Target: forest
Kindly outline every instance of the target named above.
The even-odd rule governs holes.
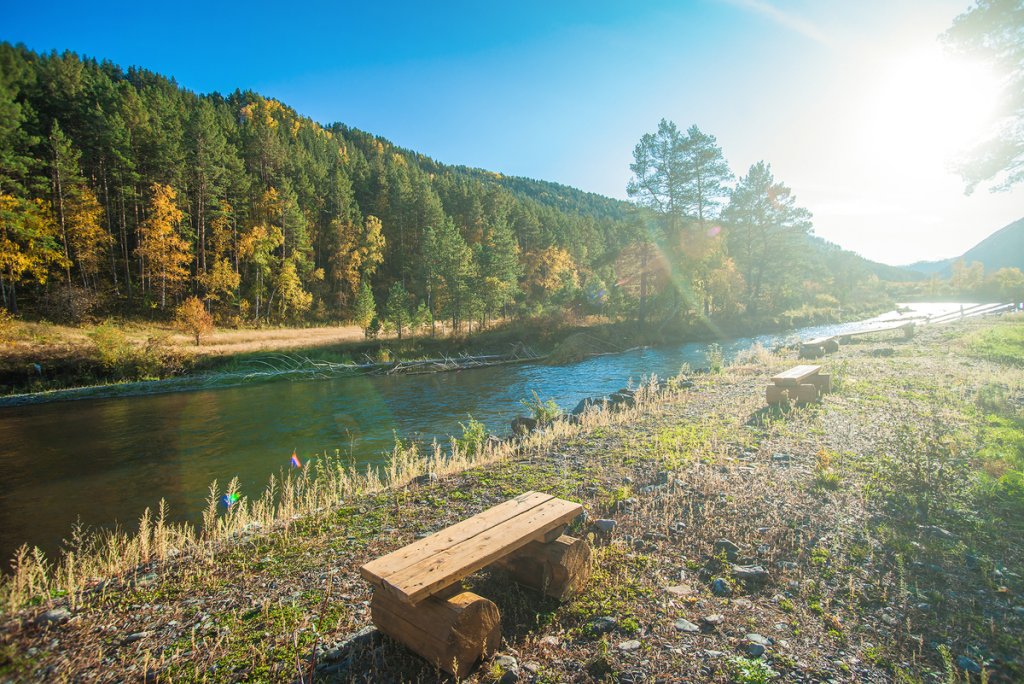
[[[762,161],[736,180],[713,135],[664,120],[635,147],[628,203],[546,182],[441,163],[340,123],[321,125],[275,100],[251,92],[199,95],[158,74],[67,53],[43,54],[0,43],[0,293],[6,314],[72,323],[112,317],[168,320],[180,304],[194,297],[223,326],[304,325],[354,321],[371,334],[379,329],[463,332],[499,321],[544,316],[650,320],[665,325],[759,320],[789,312],[832,311],[884,298],[881,277],[899,275],[812,236],[812,216]]]

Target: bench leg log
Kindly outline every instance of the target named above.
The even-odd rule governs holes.
[[[820,373],[810,378],[809,382],[817,387],[819,394],[823,394],[831,392],[832,387],[830,374]]]
[[[386,590],[374,589],[370,607],[372,619],[379,630],[393,639],[402,643],[435,666],[461,679],[467,676],[480,661],[496,651],[501,643],[500,613],[494,603],[471,592],[463,592],[446,599],[431,596],[412,606],[391,596]]]
[[[766,402],[769,404],[779,404],[788,400],[788,395],[787,388],[773,384],[766,387]]]
[[[798,403],[807,403],[817,401],[819,397],[818,387],[814,384],[802,384],[794,388],[790,388],[790,396],[795,398]]]
[[[588,542],[566,535],[562,535],[550,543],[532,542],[516,552],[497,562],[497,566],[505,569],[516,582],[535,589],[558,600],[565,600],[582,591],[590,575],[590,548]]]

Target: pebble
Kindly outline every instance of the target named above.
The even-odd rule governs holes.
[[[719,614],[714,614],[710,615],[704,616],[701,619],[702,624],[709,629],[713,629],[722,624],[725,619],[723,615]]]
[[[745,610],[749,610],[753,608],[753,602],[748,599],[742,598],[737,598],[732,601],[732,605],[737,608]]]
[[[616,525],[616,521],[613,519],[599,519],[594,521],[594,525],[597,530],[603,533],[610,533],[614,529]]]
[[[766,649],[763,645],[755,643],[750,643],[746,646],[745,650],[748,656],[754,658],[759,658],[764,655]]]
[[[724,552],[729,561],[735,561],[738,557],[740,549],[737,545],[727,539],[719,539],[714,544],[714,555],[717,556]]]
[[[141,631],[136,633],[128,634],[123,641],[124,644],[130,644],[148,637],[152,634],[148,631]]]
[[[692,587],[686,583],[672,586],[666,588],[667,592],[675,596],[685,597],[693,595],[695,593]]]
[[[553,635],[549,635],[544,637],[540,641],[540,643],[545,646],[554,647],[558,647],[561,643],[559,638]]]
[[[641,646],[641,642],[637,640],[628,640],[618,644],[617,648],[621,651],[625,652],[629,652],[638,650]]]
[[[759,644],[766,647],[772,645],[772,640],[769,638],[756,633],[749,633],[744,636],[746,640],[752,643]]]
[[[71,613],[67,609],[61,608],[57,608],[46,611],[35,619],[35,623],[41,626],[45,626],[57,624],[62,624],[70,619]]]
[[[732,596],[732,590],[727,581],[722,578],[716,578],[711,585],[711,592],[717,596],[726,597]]]
[[[683,618],[680,618],[675,621],[674,626],[676,630],[690,633],[699,632],[701,627]]]
[[[747,583],[759,584],[767,582],[770,578],[770,573],[759,565],[732,565],[732,572],[734,577],[738,580]]]
[[[511,655],[496,655],[494,659],[494,664],[501,668],[504,671],[518,671],[518,662],[516,658]]]
[[[588,625],[591,632],[595,634],[603,634],[611,631],[615,629],[617,625],[616,619],[608,616],[602,616],[592,619]]]
[[[957,659],[957,665],[965,671],[977,674],[981,672],[981,666],[974,660],[965,656],[959,656]]]

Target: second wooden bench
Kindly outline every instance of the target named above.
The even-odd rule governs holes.
[[[771,378],[772,384],[766,387],[766,400],[768,404],[777,404],[787,401],[798,403],[805,403],[818,400],[821,394],[831,391],[831,377],[827,374],[820,373],[821,365],[799,365]]]

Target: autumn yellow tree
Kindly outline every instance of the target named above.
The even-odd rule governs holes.
[[[193,336],[197,346],[201,345],[201,337],[211,332],[214,326],[212,317],[205,307],[204,303],[197,297],[193,296],[187,299],[177,307],[175,315],[175,326],[184,333]]]
[[[346,225],[336,218],[330,226],[338,234],[339,246],[332,258],[332,262],[334,278],[340,290],[339,295],[341,305],[345,306],[354,302],[358,295],[360,283],[369,279],[384,260],[385,241],[380,220],[376,216],[367,216],[362,227]]]
[[[70,263],[64,255],[59,236],[59,229],[46,203],[21,199],[7,194],[0,194],[0,292],[5,308],[17,314],[17,285],[27,282],[45,284],[52,268],[68,269]]]
[[[526,255],[525,272],[525,285],[539,294],[550,295],[565,286],[578,286],[578,275],[576,265],[572,257],[567,250],[559,247],[552,246],[538,252],[531,252]]]
[[[165,308],[168,293],[174,295],[189,278],[188,265],[191,260],[191,251],[189,243],[178,234],[177,227],[184,215],[176,204],[177,194],[171,186],[154,183],[151,189],[152,195],[147,219],[140,226],[141,243],[135,252],[142,260],[150,281],[156,279],[160,285],[161,308]]]

